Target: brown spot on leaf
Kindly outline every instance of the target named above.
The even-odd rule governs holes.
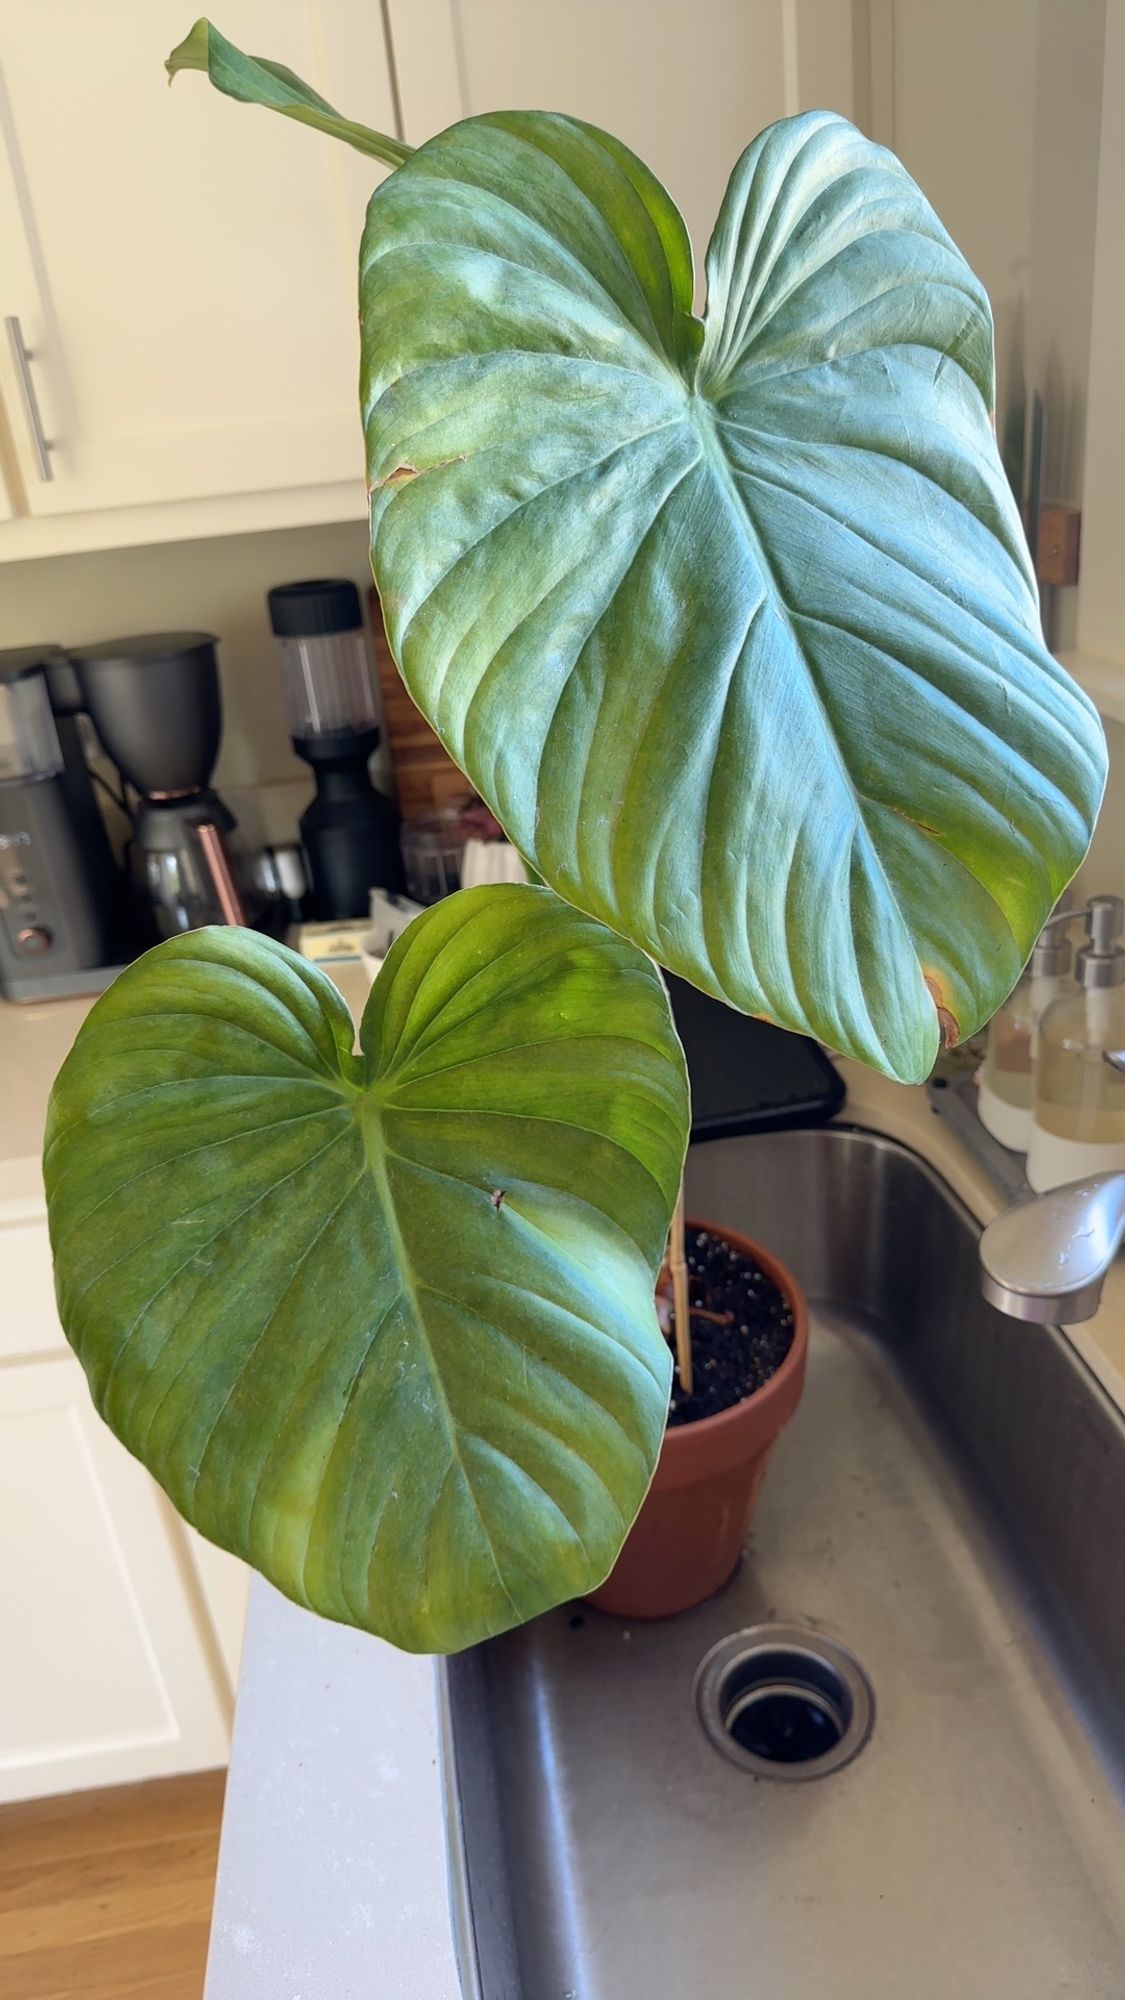
[[[427,467],[421,468],[408,461],[401,462],[382,478],[368,482],[368,492],[373,493],[389,487],[394,488],[404,486],[427,473],[445,468],[464,461],[466,454],[456,454],[450,457],[436,461]]]
[[[370,491],[407,484],[420,474],[421,469],[408,462],[402,462],[383,478],[372,483]]]
[[[938,839],[942,838],[940,830],[919,819],[899,806],[894,806],[890,809],[900,818],[928,837]]]
[[[937,975],[930,973],[924,973],[925,983],[937,1013],[943,1051],[955,1046],[960,1039],[960,1024],[951,1009],[946,1005],[942,987]]]

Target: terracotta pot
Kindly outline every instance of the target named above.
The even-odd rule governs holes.
[[[728,1581],[739,1559],[776,1439],[795,1410],[803,1388],[808,1342],[807,1308],[804,1295],[787,1269],[769,1252],[736,1231],[707,1222],[691,1222],[753,1258],[772,1279],[792,1306],[795,1330],[789,1352],[769,1381],[740,1403],[712,1417],[666,1431],[654,1480],[608,1580],[587,1600],[598,1609],[633,1619],[659,1618],[683,1611],[704,1601]]]

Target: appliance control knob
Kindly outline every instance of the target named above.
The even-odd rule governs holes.
[[[25,927],[19,931],[15,939],[16,949],[23,955],[29,957],[40,957],[49,950],[53,941],[50,930],[42,926],[35,925]]]

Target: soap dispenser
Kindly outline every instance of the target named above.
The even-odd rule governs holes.
[[[1031,1140],[1033,1075],[1037,1054],[1040,1022],[1047,1009],[1064,991],[1071,965],[1072,950],[1065,928],[1076,920],[1076,912],[1064,910],[1051,917],[1042,930],[1021,979],[990,1023],[978,1094],[978,1114],[983,1125],[1004,1146],[1025,1154]]]
[[[1118,942],[1125,917],[1125,906],[1117,896],[1095,896],[1086,911],[1087,943],[1078,951],[1075,974],[1079,989],[1055,1000],[1040,1020],[1038,1055],[1034,1076],[1032,1129],[1027,1158],[1027,1175],[1037,1193],[1099,1172],[1125,1169],[1125,1075],[1104,1058],[1125,1048],[1125,951]]]

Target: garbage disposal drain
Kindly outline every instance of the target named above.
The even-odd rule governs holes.
[[[696,1679],[696,1700],[704,1729],[716,1748],[735,1764],[759,1776],[780,1779],[811,1779],[839,1769],[856,1755],[870,1735],[875,1713],[871,1686],[853,1654],[835,1642],[800,1627],[761,1624],[721,1640],[703,1660]]]

